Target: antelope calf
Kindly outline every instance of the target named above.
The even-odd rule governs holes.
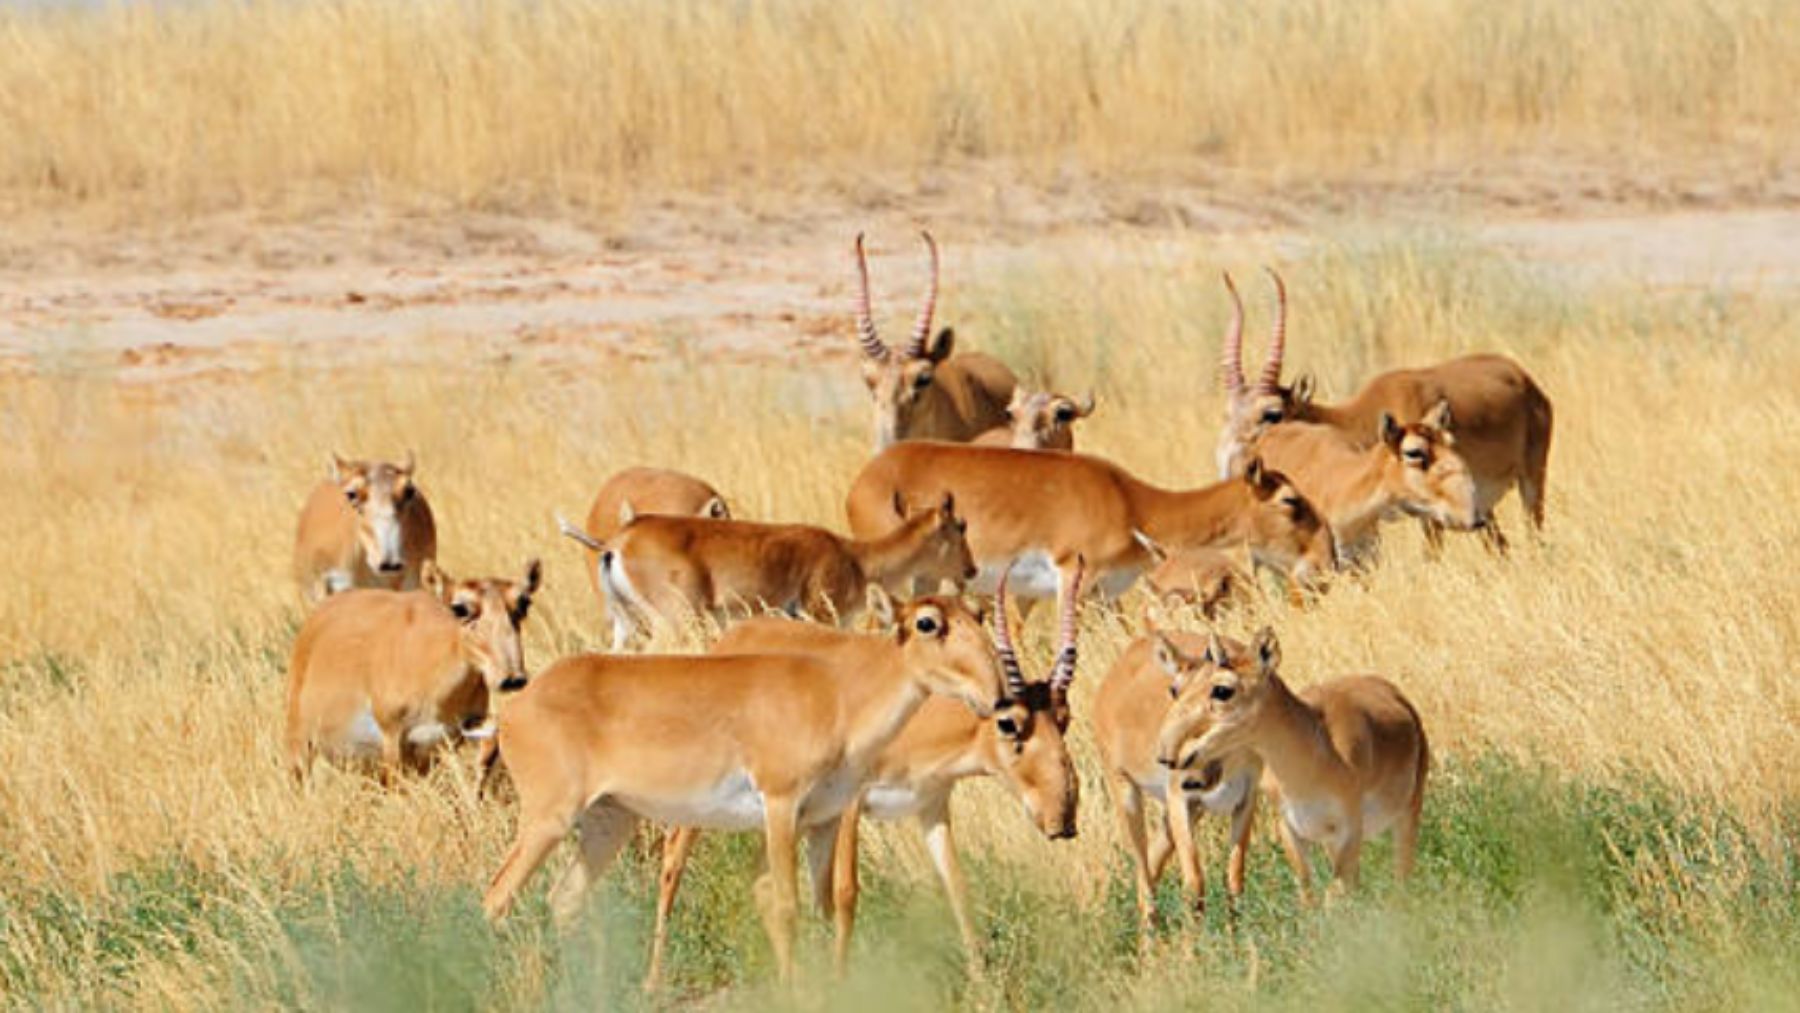
[[[1529,374],[1511,359],[1495,354],[1467,355],[1426,368],[1395,370],[1375,376],[1349,401],[1333,405],[1314,402],[1311,377],[1303,377],[1293,386],[1281,385],[1286,333],[1286,292],[1279,275],[1270,270],[1278,301],[1269,353],[1256,384],[1247,384],[1242,368],[1242,304],[1228,274],[1224,278],[1233,302],[1233,317],[1226,337],[1222,364],[1227,403],[1226,423],[1219,440],[1217,454],[1221,475],[1232,474],[1247,461],[1259,439],[1270,428],[1285,422],[1312,422],[1333,427],[1361,446],[1381,432],[1380,419],[1385,413],[1402,423],[1418,421],[1444,401],[1456,423],[1458,447],[1476,484],[1475,509],[1490,544],[1503,549],[1506,541],[1490,518],[1496,505],[1515,484],[1534,527],[1542,529],[1547,465],[1553,425],[1552,404]],[[1436,541],[1440,526],[1427,520],[1427,533]]]
[[[305,501],[298,521],[293,568],[308,606],[316,604],[323,598],[355,587],[409,590],[419,587],[421,564],[436,557],[435,527],[432,512],[414,478],[415,462],[410,451],[402,465],[379,461],[354,461],[332,454],[329,478],[316,486]]]
[[[946,495],[933,501],[938,505],[913,510],[874,537],[850,540],[813,525],[783,525],[684,517],[650,516],[635,518],[614,535],[601,553],[600,572],[614,620],[614,648],[622,649],[644,617],[678,618],[686,610],[709,614],[722,623],[731,610],[767,606],[824,619],[845,619],[860,611],[871,583],[893,591],[918,579],[934,584],[945,579],[959,582],[972,578],[976,571],[952,497]]]
[[[1204,907],[1204,875],[1194,842],[1193,823],[1203,811],[1229,815],[1231,820],[1227,889],[1233,899],[1242,895],[1246,855],[1262,767],[1256,755],[1246,750],[1220,754],[1202,763],[1173,769],[1158,762],[1158,735],[1170,713],[1178,679],[1198,663],[1194,658],[1241,659],[1245,646],[1211,635],[1159,630],[1132,642],[1107,674],[1094,700],[1094,728],[1110,793],[1134,861],[1140,926],[1146,934],[1152,926],[1155,886],[1173,850],[1184,885],[1196,910]],[[1144,824],[1146,795],[1163,805],[1163,818],[1155,824],[1155,840],[1147,840]]]
[[[296,779],[305,779],[317,754],[346,759],[380,758],[387,778],[405,765],[424,766],[423,750],[437,744],[455,744],[465,732],[485,722],[493,694],[523,687],[528,679],[519,632],[541,579],[540,563],[531,559],[521,579],[450,580],[432,563],[425,563],[426,589],[406,592],[360,588],[331,597],[308,617],[296,640],[290,663],[285,741],[289,766]]]
[[[1286,473],[1321,513],[1332,530],[1341,563],[1368,558],[1373,553],[1380,521],[1406,514],[1461,531],[1485,526],[1488,518],[1477,509],[1476,484],[1452,434],[1448,403],[1441,401],[1419,422],[1402,426],[1384,411],[1377,425],[1375,443],[1358,444],[1334,427],[1311,423],[1287,423],[1270,428],[1258,439],[1256,451],[1265,463]]]
[[[984,719],[1004,705],[1005,686],[981,618],[955,598],[938,596],[891,607],[898,621],[893,650],[869,652],[855,661],[792,654],[708,656],[577,656],[562,660],[534,679],[500,714],[497,735],[521,804],[517,837],[486,893],[483,906],[490,920],[502,917],[527,879],[574,826],[580,831],[580,853],[554,889],[553,909],[565,923],[629,839],[640,820],[707,829],[765,831],[768,872],[755,891],[783,980],[791,978],[796,907],[796,835],[833,821],[858,797],[876,761],[932,692],[953,698]]]
[[[1158,756],[1175,769],[1202,769],[1225,758],[1251,752],[1264,764],[1268,775],[1264,782],[1281,815],[1277,822],[1284,849],[1306,899],[1311,897],[1311,875],[1303,847],[1310,841],[1326,848],[1338,885],[1355,887],[1363,841],[1393,828],[1397,878],[1406,879],[1413,866],[1430,755],[1418,712],[1392,682],[1371,675],[1340,678],[1293,692],[1279,674],[1280,651],[1272,630],[1261,631],[1249,657],[1208,658],[1182,672],[1159,735]]]
[[[941,440],[965,443],[992,429],[1009,426],[1007,410],[1018,380],[1005,364],[983,353],[967,353],[953,358],[954,332],[948,327],[931,337],[939,280],[939,251],[929,232],[922,233],[930,255],[930,281],[909,341],[897,351],[881,341],[873,321],[863,235],[856,236],[855,252],[859,284],[854,316],[858,340],[864,355],[863,376],[874,405],[874,447],[876,452],[902,440]]]
[[[598,560],[604,544],[628,519],[640,515],[659,515],[731,519],[730,511],[722,495],[702,479],[674,470],[646,467],[631,467],[615,473],[602,484],[580,530],[558,519],[562,532],[583,546],[589,582],[604,612],[610,611],[598,574]]]
[[[1039,391],[1028,391],[1022,386],[1015,389],[1007,410],[1009,424],[988,430],[971,442],[978,445],[1031,450],[1074,450],[1073,427],[1076,422],[1092,414],[1096,406],[1095,396],[1090,391],[1080,402],[1065,395]]]
[[[995,644],[1008,694],[991,720],[983,720],[950,698],[929,698],[894,740],[875,757],[859,812],[881,821],[917,820],[946,895],[969,961],[979,959],[978,938],[968,912],[967,889],[954,844],[949,804],[954,787],[965,778],[994,775],[1021,802],[1026,815],[1051,840],[1075,836],[1079,784],[1065,739],[1070,719],[1068,696],[1077,666],[1075,598],[1070,599],[1062,616],[1060,645],[1048,680],[1027,680],[1012,643],[1003,579],[995,604]],[[862,635],[779,619],[758,619],[735,626],[711,648],[714,654],[806,654],[846,670],[869,667],[898,650],[892,634]],[[837,926],[837,958],[841,969],[847,955],[857,896],[855,813],[847,813],[845,821],[822,824],[810,832],[807,850],[818,906],[834,915]],[[668,917],[698,830],[683,827],[666,837],[648,988],[659,981]]]
[[[1254,460],[1243,476],[1191,491],[1170,492],[1141,481],[1113,463],[1086,455],[934,443],[901,443],[887,449],[867,464],[851,486],[846,505],[851,530],[863,538],[892,524],[896,502],[929,502],[951,494],[968,525],[968,542],[981,572],[977,588],[991,590],[1003,568],[1014,567],[1015,591],[1023,598],[1044,598],[1067,592],[1079,558],[1085,560],[1103,597],[1117,597],[1152,563],[1139,537],[1175,548],[1248,544],[1254,559],[1306,580],[1335,566],[1331,532],[1298,489],[1279,473]]]

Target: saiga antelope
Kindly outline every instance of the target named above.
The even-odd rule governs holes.
[[[1212,656],[1183,671],[1158,738],[1158,757],[1176,769],[1196,769],[1247,751],[1258,757],[1268,772],[1263,784],[1276,804],[1282,845],[1307,900],[1311,898],[1311,876],[1304,849],[1308,842],[1325,846],[1336,878],[1333,889],[1356,886],[1362,842],[1389,829],[1394,831],[1396,877],[1407,879],[1414,864],[1430,750],[1418,712],[1393,683],[1375,676],[1356,676],[1327,681],[1294,693],[1279,674],[1280,649],[1271,629],[1258,634],[1251,658],[1221,663]]]
[[[1000,361],[982,353],[967,353],[953,357],[954,331],[948,327],[930,336],[938,291],[939,251],[929,232],[923,233],[930,257],[930,281],[908,343],[897,351],[880,340],[873,320],[863,235],[856,236],[855,251],[859,283],[855,314],[857,338],[864,355],[863,376],[875,408],[874,445],[876,452],[902,440],[942,440],[965,443],[992,429],[1009,425],[1006,410],[1018,382],[1013,372]]]
[[[438,744],[455,744],[464,733],[485,721],[493,694],[523,687],[528,679],[519,632],[541,579],[541,565],[533,558],[520,579],[452,580],[429,562],[424,565],[426,588],[414,592],[358,589],[332,596],[306,619],[291,654],[285,740],[290,771],[303,780],[317,754],[346,758],[380,757],[386,777],[408,764],[423,766],[423,749]]]
[[[1092,414],[1096,406],[1095,396],[1090,392],[1079,401],[1069,396],[1043,391],[1028,391],[1021,385],[1015,389],[1007,409],[1009,420],[1007,425],[990,429],[972,441],[975,445],[1006,447],[1018,449],[1074,450],[1073,426],[1076,422]]]
[[[317,485],[305,501],[298,521],[294,555],[295,573],[308,606],[351,587],[409,590],[419,587],[421,564],[436,557],[435,526],[431,510],[416,482],[414,457],[409,451],[404,463],[347,460],[333,453],[328,478]]]
[[[1022,598],[1048,598],[1068,589],[1078,559],[1085,559],[1097,590],[1108,599],[1121,594],[1152,561],[1139,536],[1173,548],[1248,544],[1254,558],[1304,581],[1335,566],[1331,533],[1307,500],[1284,476],[1254,460],[1244,475],[1191,491],[1168,491],[1146,484],[1111,462],[1087,455],[921,442],[897,444],[869,461],[852,485],[845,504],[852,531],[863,537],[892,525],[897,503],[929,501],[951,494],[968,525],[969,545],[981,572],[978,589],[993,589],[1003,568],[1016,565],[1014,590]]]
[[[1283,422],[1313,422],[1334,427],[1361,445],[1374,439],[1384,413],[1403,423],[1418,421],[1441,402],[1447,402],[1457,431],[1458,447],[1476,483],[1476,511],[1491,545],[1503,549],[1506,541],[1491,519],[1494,507],[1515,484],[1534,527],[1542,529],[1547,465],[1553,425],[1552,405],[1533,379],[1515,361],[1496,354],[1467,355],[1426,368],[1394,370],[1374,377],[1349,401],[1328,405],[1314,401],[1312,379],[1305,375],[1292,387],[1281,384],[1286,335],[1286,291],[1278,274],[1268,271],[1276,288],[1276,313],[1268,357],[1254,387],[1246,382],[1242,367],[1242,304],[1228,274],[1224,277],[1234,308],[1221,359],[1228,411],[1216,452],[1221,476],[1235,473],[1247,460],[1261,435]],[[1439,527],[1428,520],[1425,528],[1435,542]]]
[[[1070,721],[1068,695],[1077,667],[1076,598],[1070,598],[1062,615],[1060,643],[1050,677],[1043,681],[1027,680],[1013,647],[1003,578],[995,600],[995,641],[1008,696],[991,720],[982,720],[952,699],[930,698],[873,762],[859,813],[883,821],[915,818],[924,837],[970,962],[979,959],[978,938],[968,911],[967,889],[954,843],[949,804],[954,787],[964,778],[994,775],[1022,804],[1026,814],[1047,838],[1062,839],[1075,836],[1079,785],[1064,737]],[[897,649],[892,635],[854,634],[812,624],[760,618],[733,627],[711,648],[714,654],[806,653],[844,669],[868,666]],[[833,915],[837,926],[836,955],[841,970],[847,956],[858,890],[854,813],[809,831],[807,851],[818,906]],[[647,990],[659,982],[669,914],[698,831],[682,827],[666,836]]]
[[[765,606],[826,620],[846,620],[860,611],[871,583],[892,591],[919,579],[934,584],[946,579],[961,583],[977,573],[951,496],[945,495],[933,505],[912,511],[875,537],[849,540],[817,526],[647,515],[629,520],[599,551],[601,579],[614,623],[614,650],[624,649],[634,632],[650,615],[673,621],[687,612],[706,613],[722,624],[730,611]]]
[[[984,719],[1004,704],[1004,682],[980,616],[952,597],[933,596],[895,607],[897,649],[870,657],[867,665],[846,665],[800,655],[618,656],[583,655],[564,659],[535,678],[499,715],[497,739],[520,798],[518,833],[483,900],[490,921],[507,913],[519,889],[573,826],[580,829],[580,854],[554,887],[553,909],[565,924],[642,821],[720,830],[764,829],[768,870],[755,892],[783,980],[792,979],[796,884],[796,835],[835,818],[859,795],[877,756],[892,742],[931,692],[955,698]]]
[[[1159,763],[1158,736],[1171,708],[1177,678],[1195,663],[1190,654],[1210,659],[1242,659],[1246,648],[1216,636],[1178,631],[1155,631],[1132,642],[1100,683],[1094,702],[1095,739],[1100,749],[1109,790],[1134,861],[1140,927],[1147,935],[1153,920],[1155,887],[1172,852],[1194,909],[1204,908],[1204,875],[1195,845],[1193,823],[1203,811],[1229,815],[1231,820],[1227,889],[1233,900],[1242,894],[1247,850],[1262,767],[1254,754],[1244,750],[1209,758],[1206,762],[1174,770]],[[1146,794],[1163,804],[1163,818],[1155,823],[1155,840],[1147,840],[1144,826]]]
[[[1253,578],[1231,553],[1208,547],[1192,548],[1170,552],[1140,533],[1138,541],[1151,556],[1152,568],[1144,575],[1144,583],[1157,601],[1198,607],[1206,618],[1213,619],[1228,606],[1241,603],[1253,594],[1255,587]]]
[[[1256,452],[1266,464],[1287,475],[1330,524],[1341,563],[1368,558],[1373,552],[1381,521],[1405,514],[1459,530],[1478,529],[1488,522],[1476,504],[1476,484],[1452,434],[1448,403],[1440,400],[1421,421],[1403,426],[1387,413],[1381,413],[1372,442],[1355,443],[1337,428],[1315,423],[1285,423],[1268,429],[1257,441]]]
[[[704,480],[678,471],[648,467],[631,467],[615,473],[602,484],[591,505],[582,529],[571,530],[572,526],[563,523],[563,532],[583,546],[587,560],[587,576],[603,611],[607,611],[606,597],[598,579],[598,546],[610,538],[627,519],[640,515],[664,515],[730,519],[731,513],[722,495]]]

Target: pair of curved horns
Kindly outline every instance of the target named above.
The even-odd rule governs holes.
[[[891,356],[891,350],[881,341],[873,321],[868,270],[864,245],[864,233],[856,236],[855,247],[859,284],[855,310],[857,337],[864,354],[871,359],[882,362]],[[937,246],[929,231],[922,231],[921,235],[928,248],[930,260],[930,272],[928,286],[909,341],[903,352],[905,358],[915,359],[924,357],[934,315],[938,293],[940,260]]]
[[[1049,681],[1053,697],[1065,697],[1075,675],[1077,656],[1077,618],[1079,597],[1082,590],[1086,559],[1078,558],[1075,575],[1064,595],[1060,623],[1059,647]],[[1027,690],[1026,681],[1012,641],[1007,606],[1007,589],[1012,569],[1010,564],[1001,579],[996,593],[994,642],[1009,693],[1015,699],[1023,699]]]
[[[1247,387],[1242,365],[1242,343],[1244,316],[1242,300],[1228,271],[1221,276],[1232,300],[1233,309],[1224,344],[1221,365],[1226,391],[1234,396],[1243,395]],[[1269,352],[1257,384],[1256,393],[1274,393],[1279,385],[1285,351],[1287,300],[1285,285],[1281,277],[1273,268],[1265,267],[1265,271],[1273,281],[1276,297],[1276,307]]]

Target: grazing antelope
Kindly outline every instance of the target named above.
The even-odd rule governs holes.
[[[1311,877],[1303,846],[1310,841],[1325,846],[1336,878],[1334,889],[1356,886],[1362,842],[1391,828],[1394,832],[1396,877],[1405,880],[1413,866],[1430,755],[1418,712],[1393,683],[1375,676],[1352,676],[1314,685],[1294,694],[1279,674],[1280,650],[1272,630],[1264,629],[1257,637],[1249,660],[1207,658],[1182,672],[1175,685],[1176,698],[1159,732],[1158,757],[1176,769],[1197,769],[1248,750],[1259,758],[1268,772],[1263,785],[1277,805],[1279,834],[1304,896],[1311,900]]]
[[[1139,532],[1139,542],[1151,556],[1153,568],[1145,574],[1144,583],[1159,602],[1197,606],[1206,618],[1211,619],[1230,606],[1241,604],[1254,594],[1255,584],[1252,577],[1231,553],[1212,548],[1190,548],[1173,552],[1167,551]]]
[[[563,534],[583,545],[587,559],[586,574],[604,613],[609,611],[606,597],[598,576],[598,560],[602,545],[630,518],[639,515],[663,515],[731,519],[730,511],[722,495],[702,479],[674,470],[646,467],[631,467],[615,473],[603,483],[593,501],[582,529],[577,529],[558,518]]]
[[[900,443],[869,461],[852,485],[845,503],[852,531],[862,537],[891,525],[898,505],[952,495],[968,525],[968,543],[981,570],[978,589],[993,589],[1002,568],[1014,566],[1015,591],[1023,598],[1045,598],[1067,591],[1079,558],[1094,572],[1093,584],[1105,598],[1120,595],[1152,561],[1138,536],[1177,548],[1247,543],[1254,558],[1305,581],[1334,567],[1331,533],[1305,498],[1285,477],[1255,460],[1243,476],[1191,491],[1168,491],[1146,484],[1111,462],[1087,455],[935,443]]]
[[[1448,402],[1440,401],[1421,421],[1403,426],[1387,413],[1381,413],[1373,443],[1356,443],[1335,427],[1312,423],[1285,423],[1268,429],[1257,441],[1256,451],[1266,464],[1288,475],[1331,527],[1341,563],[1372,556],[1380,521],[1406,514],[1459,530],[1479,528],[1488,522],[1476,504],[1476,484],[1452,434]]]
[[[976,445],[1033,449],[1070,451],[1074,449],[1073,430],[1074,423],[1092,414],[1096,406],[1095,396],[1090,392],[1079,401],[1065,395],[1039,391],[1028,391],[1022,386],[1015,389],[1007,410],[1009,424],[988,430],[972,441]]]
[[[332,596],[308,617],[297,638],[291,658],[285,740],[289,766],[296,779],[304,779],[318,753],[340,758],[380,758],[387,777],[406,764],[423,767],[425,747],[454,743],[486,719],[493,694],[523,687],[527,680],[519,631],[541,579],[541,565],[533,558],[520,579],[452,580],[429,562],[424,565],[426,588],[414,592],[359,589]]]
[[[832,821],[859,796],[876,760],[932,693],[952,697],[985,719],[1004,704],[1005,685],[980,616],[953,597],[932,596],[897,607],[876,590],[875,605],[898,619],[894,650],[871,652],[859,665],[799,655],[577,656],[562,660],[534,679],[498,717],[498,742],[520,799],[517,837],[486,893],[483,909],[492,921],[507,913],[519,889],[573,826],[580,829],[580,853],[553,890],[553,909],[565,924],[642,821],[718,830],[764,829],[768,867],[755,892],[783,980],[791,979],[796,908],[796,835]]]
[[[294,571],[308,606],[353,587],[409,590],[419,587],[421,564],[436,557],[435,526],[431,509],[414,479],[415,463],[410,451],[402,465],[379,461],[354,461],[332,454],[329,478],[316,486],[303,505],[298,524],[294,554]]]
[[[1006,410],[1017,384],[1016,376],[1002,362],[982,353],[967,353],[953,358],[954,331],[946,327],[933,338],[930,334],[938,290],[939,252],[930,232],[923,233],[930,257],[930,282],[908,343],[897,351],[880,340],[872,316],[867,263],[862,234],[857,235],[855,247],[859,284],[855,315],[858,342],[864,354],[863,375],[875,407],[874,444],[876,452],[902,440],[942,440],[965,443],[992,429],[1010,425]]]
[[[1172,852],[1195,910],[1204,907],[1204,877],[1193,839],[1193,823],[1203,811],[1230,815],[1231,822],[1227,888],[1233,900],[1241,895],[1261,765],[1253,753],[1242,750],[1209,758],[1205,763],[1172,769],[1158,762],[1158,735],[1171,708],[1178,678],[1198,663],[1194,657],[1221,659],[1221,664],[1240,662],[1247,652],[1243,645],[1211,635],[1177,631],[1155,631],[1132,642],[1104,678],[1094,699],[1095,739],[1101,751],[1109,791],[1134,860],[1140,927],[1147,934],[1153,919],[1155,886]],[[1164,805],[1163,819],[1156,823],[1154,841],[1146,839],[1144,823],[1146,794]]]
[[[873,762],[860,812],[881,821],[915,818],[924,837],[970,962],[978,960],[978,938],[968,912],[967,889],[955,848],[950,819],[950,796],[962,778],[993,775],[1021,801],[1026,814],[1049,839],[1066,839],[1075,836],[1079,783],[1064,737],[1070,721],[1069,694],[1077,664],[1075,598],[1069,599],[1062,616],[1060,645],[1048,680],[1027,681],[1011,641],[1004,578],[995,601],[995,643],[1008,694],[992,720],[982,720],[952,699],[930,698]],[[892,635],[852,634],[820,626],[777,619],[757,619],[734,627],[712,647],[712,654],[807,654],[847,669],[869,666],[897,650]],[[847,813],[843,824],[822,824],[810,833],[807,850],[818,906],[833,914],[838,927],[836,951],[840,969],[847,955],[857,896],[855,819]],[[666,837],[647,989],[659,981],[669,914],[698,831],[683,827]],[[831,845],[833,832],[842,834],[835,849]]]
[[[647,616],[675,619],[686,610],[708,613],[722,624],[730,610],[763,605],[823,619],[846,619],[859,612],[871,584],[892,591],[916,581],[970,580],[976,572],[952,497],[945,495],[933,506],[913,510],[875,537],[849,540],[819,527],[683,517],[649,516],[634,518],[617,532],[600,553],[600,570],[614,621],[614,649],[622,649]]]
[[[1490,518],[1497,503],[1515,484],[1535,528],[1542,529],[1546,474],[1553,424],[1552,404],[1530,376],[1514,361],[1496,354],[1471,354],[1426,368],[1394,370],[1374,377],[1350,400],[1334,405],[1315,403],[1311,377],[1303,377],[1291,387],[1281,385],[1286,333],[1286,292],[1279,275],[1272,271],[1277,303],[1269,353],[1255,386],[1247,384],[1242,367],[1242,304],[1228,274],[1224,278],[1234,306],[1222,359],[1228,415],[1216,450],[1221,476],[1233,474],[1248,458],[1261,435],[1281,422],[1309,422],[1332,426],[1362,446],[1376,437],[1384,413],[1404,424],[1422,419],[1442,401],[1455,421],[1459,452],[1466,461],[1476,486],[1476,510],[1491,545],[1503,549],[1506,541]],[[1427,532],[1435,543],[1440,528],[1427,519]]]

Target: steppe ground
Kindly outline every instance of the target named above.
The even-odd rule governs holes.
[[[1386,2],[1352,17],[1325,3],[1239,4],[822,4],[472,3],[428,10],[397,0],[191,6],[0,14],[0,637],[0,996],[9,1006],[414,1008],[627,1006],[820,1007],[1794,1008],[1800,991],[1800,682],[1800,523],[1800,117],[1790,99],[1800,30],[1773,0],[1593,5]],[[1130,873],[1082,716],[1097,682],[1131,638],[1143,599],[1085,612],[1074,746],[1084,781],[1079,839],[1044,842],[994,784],[963,786],[954,811],[985,940],[982,973],[967,978],[924,848],[909,826],[868,832],[865,906],[850,979],[830,981],[823,923],[808,921],[805,984],[782,992],[748,898],[756,844],[720,835],[703,844],[677,914],[670,988],[638,995],[655,860],[634,848],[576,932],[553,931],[538,882],[509,925],[486,927],[476,902],[513,829],[507,802],[475,799],[468,755],[394,790],[333,770],[298,790],[281,769],[278,738],[287,650],[303,617],[288,566],[296,507],[331,453],[418,457],[452,573],[500,573],[541,555],[549,584],[527,628],[531,666],[604,641],[579,557],[550,516],[583,511],[602,477],[631,463],[675,466],[712,479],[742,516],[843,525],[842,493],[868,451],[868,420],[849,327],[852,237],[868,232],[880,322],[900,334],[923,282],[920,226],[944,244],[943,323],[1036,381],[1099,394],[1081,445],[1169,486],[1206,482],[1222,405],[1214,376],[1228,268],[1250,295],[1252,355],[1269,323],[1260,264],[1280,265],[1293,296],[1289,363],[1338,398],[1381,368],[1494,349],[1525,363],[1557,405],[1547,532],[1532,540],[1513,500],[1500,513],[1518,548],[1503,560],[1460,538],[1434,561],[1408,526],[1392,530],[1379,567],[1299,609],[1274,596],[1223,627],[1276,626],[1295,683],[1372,670],[1398,681],[1422,712],[1437,756],[1417,881],[1393,884],[1385,844],[1372,848],[1364,891],[1322,911],[1303,907],[1263,820],[1244,909],[1224,915],[1222,828],[1202,824],[1213,903],[1196,919],[1166,882],[1153,945],[1136,946]],[[1028,664],[1047,663],[1049,623],[1029,627]]]

